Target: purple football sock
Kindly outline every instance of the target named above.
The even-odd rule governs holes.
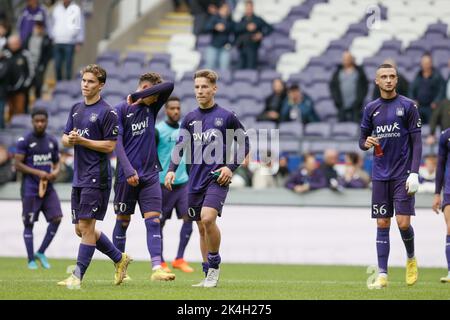
[[[180,233],[180,240],[176,259],[179,259],[184,257],[184,253],[191,236],[193,230],[193,226],[191,221],[185,221],[182,226]]]
[[[377,231],[377,237],[376,241],[378,258],[378,263],[379,273],[388,273],[388,261],[390,249],[389,228],[381,229],[383,228],[378,228]]]
[[[34,256],[33,237],[33,225],[29,226],[25,226],[24,233],[23,231],[23,236],[26,248],[28,259],[29,262],[34,260]]]
[[[446,257],[448,265],[448,270],[450,273],[450,235],[447,235],[446,240]]]
[[[208,261],[209,267],[215,269],[219,269],[219,266],[221,262],[221,258],[219,253],[217,252],[215,253],[208,253]]]
[[[407,253],[407,257],[410,259],[414,257],[414,230],[412,226],[408,226],[410,227],[406,230],[401,230],[400,228],[400,233],[406,249]]]
[[[202,265],[202,269],[205,274],[205,278],[206,277],[209,269],[209,263],[207,262],[203,262]]]
[[[102,233],[101,233],[100,237],[96,243],[96,248],[101,252],[110,258],[114,263],[118,263],[122,258],[122,255],[121,251],[117,249],[114,245],[107,237],[107,236]]]
[[[158,216],[153,218],[149,218],[145,220],[145,223],[147,231],[147,244],[148,250],[150,254],[153,268],[157,267],[161,265],[161,228],[160,223],[155,220],[159,220]]]
[[[113,233],[113,243],[116,248],[122,252],[125,252],[126,240],[126,232],[130,222],[126,221],[116,220],[116,222]]]
[[[94,254],[96,247],[97,246],[90,245],[86,245],[81,243],[79,247],[76,270],[74,271],[74,275],[78,277],[78,278],[82,280],[87,269],[88,268]]]
[[[165,261],[165,260],[163,256],[163,251],[164,247],[163,242],[164,244],[163,229],[165,224],[166,223],[161,221],[160,225],[161,233],[161,263],[164,263]]]
[[[52,241],[60,225],[60,224],[59,220],[58,222],[53,222],[49,223],[46,233],[46,234],[40,247],[38,251],[38,253],[44,254],[46,250]]]

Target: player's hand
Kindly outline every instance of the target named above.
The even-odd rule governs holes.
[[[42,180],[47,181],[45,180],[49,180],[49,174],[47,172],[40,170],[39,169],[37,176],[38,174],[38,177]]]
[[[370,136],[368,137],[367,138],[365,144],[365,148],[370,149],[375,146],[379,145],[379,139],[375,137]]]
[[[139,177],[136,171],[135,170],[135,175],[132,176],[127,179],[127,183],[131,186],[133,187],[137,187],[139,184]]]
[[[410,173],[408,178],[406,182],[406,189],[409,196],[413,195],[416,193],[417,193],[419,186],[419,181],[418,174],[416,173]]]
[[[52,182],[54,182],[56,180],[57,176],[58,175],[54,172],[52,172],[48,174],[48,180]]]
[[[441,210],[441,195],[439,194],[435,194],[434,199],[433,197],[433,202],[432,207],[433,211],[437,214],[439,214]]]
[[[221,186],[227,187],[231,182],[233,175],[232,171],[227,167],[223,167],[215,171],[216,172],[220,172],[220,175],[218,179],[217,178],[217,183]]]
[[[176,176],[174,172],[168,172],[165,178],[165,181],[164,186],[170,191],[172,191],[172,185],[174,184]]]
[[[68,140],[68,141],[71,146],[75,146],[76,145],[80,142],[81,138],[81,137],[78,133],[77,129],[75,128],[69,133]]]

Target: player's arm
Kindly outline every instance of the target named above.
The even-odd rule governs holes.
[[[371,123],[369,112],[367,106],[364,110],[363,119],[362,119],[360,136],[359,141],[359,146],[361,150],[366,151],[367,151],[373,147],[379,145],[379,141],[377,137],[372,137],[373,128],[372,121]]]
[[[30,167],[24,163],[25,159],[25,155],[23,154],[16,153],[15,156],[15,166],[16,170],[24,174],[30,175],[34,175],[44,180],[48,180],[48,173],[42,170],[40,170]]]
[[[170,82],[163,82],[163,83],[156,85],[144,90],[131,94],[128,98],[128,104],[132,105],[136,104],[140,104],[143,100],[143,99],[148,98],[152,96],[157,96],[157,100],[150,105],[154,106],[156,103],[156,107],[159,108],[163,106],[167,101],[174,89],[174,83]]]
[[[48,180],[53,182],[54,181],[55,181],[58,176],[60,172],[60,165],[59,161],[55,163],[53,163],[51,172],[50,173],[48,176]]]
[[[127,181],[131,186],[136,187],[139,183],[139,177],[136,171],[131,164],[126,154],[125,149],[123,145],[123,138],[122,134],[119,134],[117,141],[116,148],[116,154],[119,161],[119,165],[121,165],[124,171],[125,177]]]
[[[441,192],[443,188],[445,175],[445,168],[447,160],[448,151],[447,144],[448,138],[448,134],[442,134],[439,142],[438,161],[436,170],[435,187],[435,195],[433,201],[432,208],[434,212],[439,213],[441,206]]]
[[[191,139],[191,134],[188,128],[188,124],[190,121],[187,116],[183,121],[180,127],[179,136],[176,144],[172,152],[171,159],[169,166],[168,171],[165,178],[165,186],[168,190],[172,191],[172,186],[175,180],[176,176],[176,172],[180,163],[183,158],[185,148],[190,147]]]
[[[422,125],[418,109],[415,105],[414,107],[410,108],[408,114],[408,127],[410,138],[410,146],[412,154],[412,160],[411,164],[410,173],[406,182],[406,189],[409,196],[414,194],[418,191],[419,183],[419,179],[418,174],[420,166],[422,155],[422,142],[421,129]]]

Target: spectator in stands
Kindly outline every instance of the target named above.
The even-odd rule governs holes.
[[[404,96],[408,97],[409,95],[409,83],[407,79],[400,73],[398,73],[398,78],[397,93]],[[375,100],[379,98],[380,96],[380,90],[377,84],[375,86],[372,99]],[[397,66],[396,62],[392,59],[387,59],[382,63],[385,64],[389,64],[397,68]]]
[[[55,7],[52,13],[52,29],[51,34],[53,38],[54,46],[54,54],[56,73],[57,81],[66,80],[70,80],[72,76],[74,54],[79,51],[84,41],[84,18],[80,8],[73,0],[61,0]],[[63,73],[63,65],[64,67],[64,76]]]
[[[190,0],[190,7],[191,13],[194,18],[193,33],[197,36],[201,34],[205,33],[205,26],[207,22],[210,17],[215,15],[218,13],[218,9],[222,4],[225,0]]]
[[[338,175],[335,169],[336,164],[338,163],[339,155],[338,151],[334,149],[327,149],[324,153],[324,162],[320,165],[319,170],[321,170],[326,178],[327,183],[327,187],[337,192],[340,186],[338,180]]]
[[[74,171],[73,167],[74,163],[73,149],[62,148],[60,158],[59,164],[60,162],[60,172],[55,181],[55,183],[71,183],[73,180],[73,175]]]
[[[278,78],[273,80],[272,85],[272,89],[273,91],[270,96],[266,98],[265,103],[265,109],[257,118],[258,121],[273,121],[278,123],[280,121],[280,117],[281,109],[283,105],[283,102],[286,98],[286,90],[285,83],[280,79]]]
[[[278,163],[273,162],[272,156],[270,150],[264,153],[259,162],[253,163],[251,170],[253,172],[252,179],[252,187],[255,189],[263,189],[272,188],[276,187],[276,182],[274,176],[278,170]]]
[[[339,179],[339,183],[342,187],[346,188],[359,189],[368,187],[370,182],[370,178],[369,174],[362,169],[362,159],[357,152],[350,152],[345,155],[345,169],[344,176]]]
[[[419,168],[419,183],[420,183],[418,191],[420,193],[429,193],[434,194],[435,190],[435,185],[437,165],[437,156],[434,154],[429,154],[424,157],[424,166]]]
[[[13,180],[14,174],[12,162],[11,156],[10,158],[7,148],[4,145],[0,144],[0,185],[4,184]]]
[[[188,0],[173,0],[173,4],[176,12],[182,12],[186,6],[189,10],[190,6],[190,1]]]
[[[433,110],[437,108],[437,103],[444,99],[443,92],[444,81],[438,70],[433,67],[433,63],[431,55],[427,53],[422,56],[421,63],[421,68],[411,86],[409,97],[417,102],[419,107],[419,111],[423,124],[428,124]]]
[[[234,173],[232,178],[232,182],[229,187],[235,189],[240,188],[251,187],[252,185],[252,179],[253,173],[250,171],[249,166],[249,156],[247,156],[242,164]]]
[[[7,97],[8,79],[9,61],[6,57],[3,51],[4,50],[0,50],[0,129],[4,129],[5,127],[5,108]]]
[[[429,125],[430,125],[430,135],[428,136],[426,141],[428,145],[433,145],[437,142],[435,134],[438,126],[440,131],[443,131],[450,128],[450,100],[447,98],[442,101],[438,103],[437,108],[433,110],[431,118]]]
[[[320,120],[315,111],[314,107],[314,103],[312,99],[307,95],[302,92],[300,88],[297,84],[294,84],[289,87],[288,92],[288,97],[284,100],[281,111],[281,120],[286,122],[291,121],[301,121],[305,125],[312,122],[319,122]]]
[[[285,185],[285,187],[295,192],[301,194],[310,191],[328,187],[327,186],[327,180],[322,171],[317,168],[317,162],[315,157],[311,154],[307,154],[304,158],[304,165],[298,170],[292,174],[290,176]]]
[[[253,1],[247,0],[245,3],[245,14],[241,21],[236,26],[236,45],[240,53],[240,62],[239,69],[257,69],[258,65],[258,50],[264,37],[268,36],[273,31],[273,27],[270,25],[260,17],[254,14],[254,6]]]
[[[9,30],[8,31],[8,26],[6,22],[7,21],[1,21],[0,19],[0,51],[1,51],[6,47]]]
[[[363,103],[368,91],[368,81],[362,67],[355,64],[353,57],[349,51],[344,51],[342,58],[342,63],[337,69],[333,75],[330,84],[330,89],[332,97],[339,113],[338,114],[339,121],[344,122],[348,121],[360,123],[360,121],[363,108]]]
[[[282,187],[286,185],[287,180],[289,177],[290,173],[288,165],[288,159],[287,155],[282,153],[280,156],[279,162],[279,166],[278,171],[275,176],[276,184],[278,187]]]
[[[16,114],[22,114],[28,112],[28,92],[34,77],[34,66],[32,61],[30,52],[28,50],[22,49],[22,44],[19,35],[13,35],[8,38],[8,48],[5,52],[6,57],[9,59],[8,64],[8,92],[9,120]]]
[[[24,48],[30,52],[33,63],[35,67],[35,75],[33,80],[33,84],[35,88],[35,95],[37,99],[41,98],[42,89],[44,81],[45,71],[46,73],[47,66],[53,55],[53,47],[52,42],[49,36],[47,35],[44,23],[44,21],[36,18],[35,24],[33,32],[26,40],[24,44]]]
[[[18,22],[18,28],[20,35],[21,42],[25,42],[30,36],[33,32],[35,23],[35,21],[42,21],[45,29],[47,29],[47,25],[48,21],[47,13],[44,7],[40,5],[39,0],[26,0],[26,6],[20,16]]]
[[[225,71],[230,69],[231,50],[232,46],[234,31],[234,23],[231,17],[229,5],[226,2],[219,7],[218,14],[211,17],[206,24],[205,28],[205,32],[212,34],[211,42],[206,51],[206,68],[208,69]]]

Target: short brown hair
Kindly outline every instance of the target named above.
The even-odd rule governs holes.
[[[160,74],[154,72],[150,72],[141,75],[139,80],[139,84],[141,84],[144,82],[149,82],[153,85],[155,85],[159,84],[163,82],[163,80]]]
[[[94,64],[89,64],[81,70],[80,74],[81,74],[82,77],[85,73],[91,73],[97,78],[99,82],[105,84],[106,82],[107,77],[107,73],[105,69],[104,70],[101,66]]]
[[[391,69],[389,68],[395,69],[396,73],[398,73],[397,68],[391,64],[387,64],[387,63],[385,64],[381,64],[378,68],[377,70],[384,69]]]
[[[219,78],[218,74],[215,71],[207,69],[197,71],[194,75],[194,80],[198,78],[205,78],[209,80],[210,82],[211,83],[215,85],[217,82]]]

